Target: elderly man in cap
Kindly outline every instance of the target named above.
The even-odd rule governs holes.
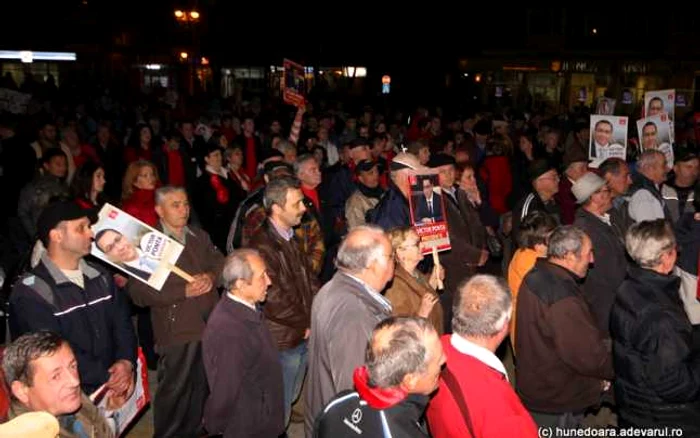
[[[379,184],[379,173],[377,163],[370,160],[362,160],[355,168],[355,173],[357,177],[357,189],[346,202],[345,207],[345,217],[347,221],[347,225],[349,229],[366,224],[366,213],[377,205],[384,191]]]
[[[561,223],[565,225],[573,224],[577,205],[576,199],[572,192],[572,187],[574,183],[586,173],[588,164],[588,157],[583,151],[574,148],[569,150],[564,154],[563,161],[564,174],[559,183],[559,188],[555,198],[561,214]]]
[[[309,359],[308,380],[304,396],[306,431],[307,437],[311,437],[312,427],[315,418],[329,401],[339,392],[353,387],[353,370],[362,364],[367,342],[375,325],[392,314],[392,306],[380,293],[394,276],[394,255],[390,241],[380,228],[369,226],[360,226],[350,231],[341,244],[336,259],[337,273],[318,293],[313,302],[311,312],[311,327],[309,343]]]
[[[440,372],[445,360],[442,346],[434,328],[426,319],[414,317],[392,317],[381,322],[374,329],[366,349],[364,366],[357,367],[353,374],[353,381],[356,392],[344,391],[326,406],[314,424],[314,436],[318,438],[339,438],[363,436],[374,437],[421,438],[430,436],[422,420],[423,414],[431,394],[437,389]]]
[[[20,279],[16,284],[10,297],[10,323],[14,337],[39,330],[49,330],[59,334],[69,343],[76,357],[82,389],[89,394],[106,384],[115,396],[129,396],[134,388],[134,373],[136,357],[136,339],[124,295],[117,290],[111,275],[83,258],[90,253],[93,235],[87,213],[73,202],[59,201],[46,207],[39,218],[37,227],[40,240],[47,249],[38,265]]]
[[[542,159],[538,159],[530,164],[528,171],[533,191],[527,195],[517,203],[513,209],[513,222],[512,226],[513,234],[513,242],[517,244],[518,240],[517,234],[520,227],[520,222],[530,213],[534,211],[540,211],[552,215],[560,223],[560,210],[555,198],[558,191],[560,178],[556,168],[551,165],[548,160]]]
[[[381,199],[376,207],[369,214],[368,221],[379,226],[385,230],[389,230],[396,227],[410,225],[410,216],[408,198],[411,194],[410,192],[409,177],[411,172],[428,170],[421,165],[417,157],[408,153],[399,153],[392,161],[390,168],[390,176],[391,180],[387,192]]]
[[[572,189],[577,201],[581,206],[577,212],[574,224],[583,230],[591,240],[595,257],[595,263],[590,268],[583,287],[583,292],[601,331],[608,334],[610,313],[615,297],[615,292],[625,278],[627,270],[623,228],[618,224],[615,216],[611,216],[609,212],[612,208],[612,196],[605,180],[592,172],[588,172],[575,183]]]

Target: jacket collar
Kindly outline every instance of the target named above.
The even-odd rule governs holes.
[[[362,400],[366,401],[371,408],[381,410],[393,407],[406,399],[409,393],[397,387],[391,388],[385,388],[371,387],[368,380],[368,372],[366,366],[356,368],[353,374],[353,381],[356,389]]]
[[[678,295],[678,290],[680,283],[680,277],[673,274],[664,275],[651,270],[642,268],[636,265],[629,267],[629,276],[636,281],[650,287],[654,290],[661,290],[666,293],[673,296],[674,300]]]
[[[550,262],[545,258],[538,258],[536,262],[536,268],[548,271],[560,278],[567,280],[571,280],[578,283],[584,280],[571,271],[563,267]]]
[[[72,282],[68,278],[54,262],[49,258],[47,253],[44,253],[41,257],[41,261],[54,282],[58,285]],[[85,262],[83,258],[79,262],[79,269],[87,278],[91,280],[100,276],[100,272]]]

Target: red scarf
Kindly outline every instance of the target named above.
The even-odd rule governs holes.
[[[368,383],[368,373],[366,367],[362,367],[356,368],[353,374],[353,381],[356,389],[361,399],[367,402],[369,406],[375,409],[387,409],[401,402],[408,396],[407,392],[399,388],[380,388],[370,387]]]
[[[256,152],[255,137],[251,136],[252,137],[245,137],[246,142],[245,145],[245,172],[251,180],[256,177],[257,169],[257,161]]]
[[[305,197],[309,198],[312,202],[317,211],[320,212],[320,202],[318,193],[316,189],[307,188],[302,185],[301,189]]]
[[[181,154],[179,149],[170,149],[166,144],[163,149],[167,155],[168,171],[168,184],[175,186],[184,187],[185,185],[185,171]]]
[[[214,189],[216,193],[216,199],[219,204],[227,204],[229,200],[229,192],[226,186],[219,175],[210,172],[210,184]]]

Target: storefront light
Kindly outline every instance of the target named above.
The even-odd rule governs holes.
[[[75,52],[54,52],[32,51],[22,51],[0,50],[0,59],[10,59],[19,60],[25,63],[30,63],[37,60],[40,61],[75,61],[77,57]]]
[[[148,70],[155,70],[153,71],[161,70],[162,66],[163,65],[157,64],[146,64],[145,67]]]

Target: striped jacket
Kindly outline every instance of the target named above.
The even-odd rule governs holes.
[[[68,341],[77,359],[82,390],[89,395],[109,379],[108,369],[118,360],[125,359],[135,365],[137,345],[136,339],[124,293],[117,290],[110,275],[96,266],[82,260],[79,265],[84,277],[84,290],[69,280],[63,272],[44,254],[39,264],[17,281],[10,296],[10,325],[13,339],[25,333],[44,329],[58,333]]]

